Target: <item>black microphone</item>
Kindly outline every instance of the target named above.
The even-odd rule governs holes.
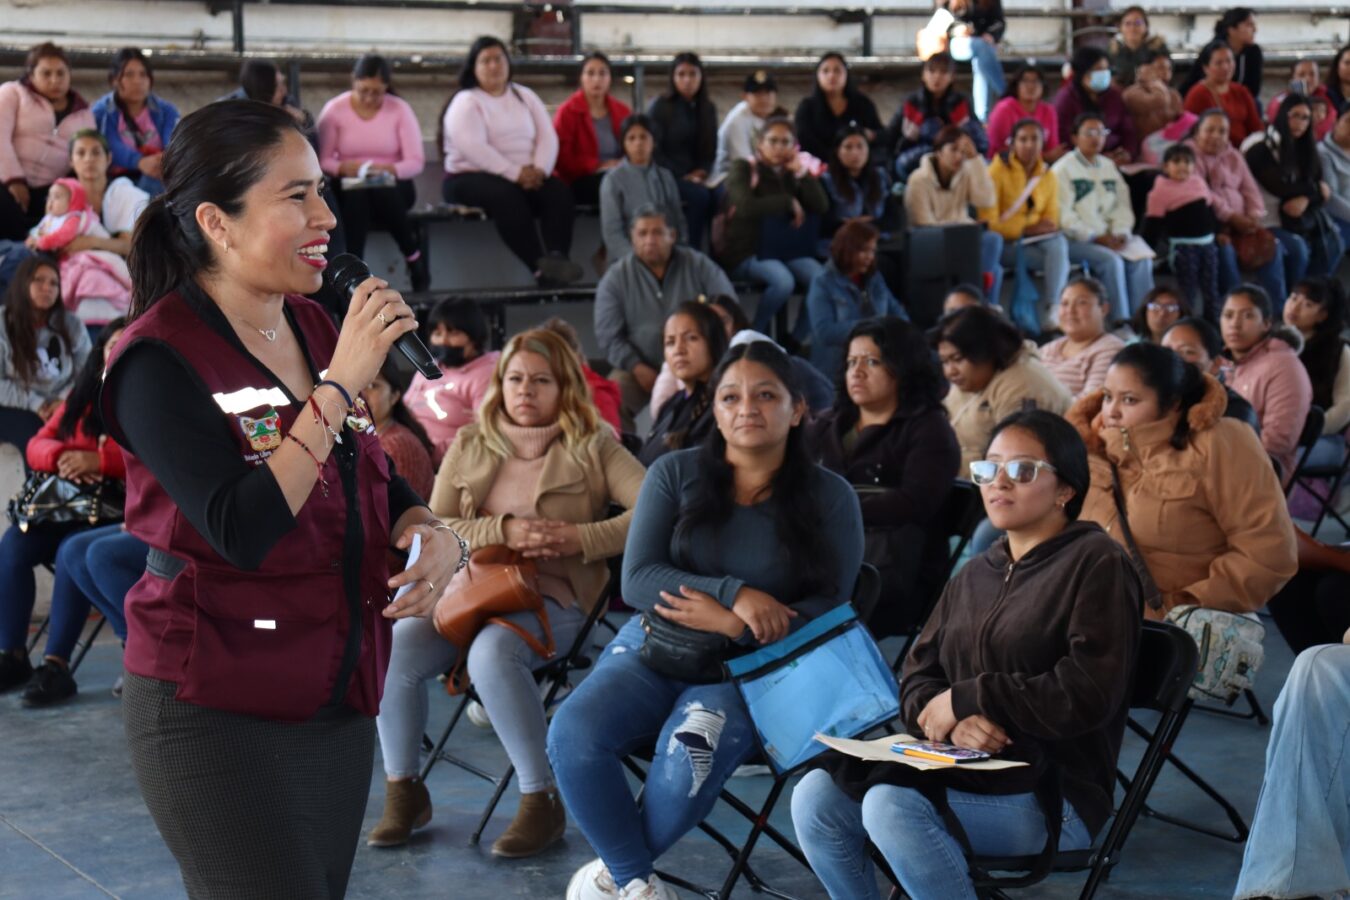
[[[360,284],[373,275],[364,261],[355,255],[344,253],[331,260],[323,272],[324,281],[344,298],[349,300]],[[443,373],[416,332],[403,333],[395,342],[395,346],[412,365],[429,381],[441,378]]]

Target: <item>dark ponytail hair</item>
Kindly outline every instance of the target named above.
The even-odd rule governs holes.
[[[435,447],[424,427],[403,402],[414,375],[411,370],[405,371],[390,354],[382,365],[379,374],[400,397],[392,404],[390,413],[393,420],[408,429],[417,439],[431,457],[435,459]]]
[[[274,62],[263,59],[249,59],[242,62],[239,77],[239,84],[247,99],[270,104],[276,92],[279,70]]]
[[[295,119],[284,108],[249,100],[232,100],[209,104],[181,120],[164,154],[163,177],[166,192],[152,199],[137,222],[128,263],[132,280],[131,320],[141,315],[161,297],[189,284],[197,275],[211,271],[215,263],[214,252],[196,222],[195,213],[200,203],[213,203],[230,217],[241,214],[244,194],[264,176],[274,152],[289,131],[304,136]]]
[[[769,501],[775,504],[774,518],[777,541],[792,562],[794,579],[801,587],[799,596],[851,590],[852,585],[832,585],[820,552],[817,527],[822,515],[813,487],[819,483],[808,451],[804,420],[789,431],[783,463],[768,484]],[[718,532],[729,520],[735,508],[734,467],[726,460],[726,442],[718,428],[713,428],[699,450],[700,476],[685,495],[673,534],[675,564],[693,571],[707,571],[717,560],[693,560],[693,534],[706,529]],[[727,350],[708,385],[713,394],[731,366],[742,361],[760,364],[771,370],[795,404],[804,403],[804,390],[787,354],[775,344],[767,341],[749,341]]]
[[[1197,367],[1184,361],[1170,349],[1158,345],[1140,342],[1126,346],[1112,359],[1111,366],[1125,366],[1133,369],[1146,386],[1156,393],[1160,412],[1167,415],[1175,408],[1180,414],[1169,443],[1177,450],[1185,449],[1190,433],[1188,413],[1193,406],[1204,398],[1207,389],[1205,377]]]
[[[90,353],[74,380],[70,391],[65,400],[61,417],[57,424],[55,436],[62,441],[71,440],[81,428],[88,437],[97,438],[106,433],[98,400],[103,381],[105,348],[116,333],[125,328],[128,321],[120,316],[106,323],[95,340]]]
[[[1300,356],[1312,384],[1314,403],[1327,410],[1334,403],[1333,392],[1344,343],[1341,333],[1344,324],[1345,302],[1343,290],[1337,278],[1308,277],[1294,283],[1291,292],[1301,294],[1326,312],[1326,318],[1315,327],[1312,334],[1306,341]]]
[[[354,64],[352,75],[353,80],[361,80],[374,77],[379,79],[385,87],[388,93],[394,94],[392,87],[392,69],[386,58],[377,54],[370,53],[360,56]]]
[[[691,300],[679,303],[667,318],[667,322],[676,316],[683,315],[693,319],[708,349],[711,365],[715,372],[719,362],[727,352],[729,339],[726,334],[722,319],[703,302]],[[690,430],[704,417],[711,405],[714,382],[711,378],[696,385],[692,393],[693,406],[685,427],[667,433],[663,438],[665,444],[671,451],[686,448]]]
[[[56,260],[44,255],[34,255],[20,263],[6,291],[3,315],[5,331],[10,345],[12,367],[19,382],[26,387],[31,385],[37,374],[39,366],[37,339],[37,327],[34,318],[31,296],[31,283],[40,269],[47,268],[56,274],[59,288],[60,271]],[[61,354],[72,353],[74,342],[71,324],[65,307],[58,294],[58,299],[47,315],[47,326],[63,344]]]
[[[1013,413],[998,422],[991,433],[984,455],[1000,433],[1013,428],[1025,431],[1037,440],[1045,448],[1047,460],[1054,468],[1057,479],[1074,490],[1074,495],[1063,509],[1069,522],[1077,520],[1084,504],[1091,479],[1085,443],[1078,431],[1063,418],[1046,410],[1033,409]]]

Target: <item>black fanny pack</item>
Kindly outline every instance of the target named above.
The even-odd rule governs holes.
[[[646,637],[638,653],[640,659],[646,666],[659,674],[680,681],[698,684],[718,683],[727,679],[722,663],[732,655],[733,641],[721,634],[691,629],[650,613],[643,613],[641,621]]]

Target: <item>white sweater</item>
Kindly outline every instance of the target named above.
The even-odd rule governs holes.
[[[1058,181],[1061,229],[1071,241],[1090,241],[1104,235],[1127,236],[1132,233],[1135,223],[1129,191],[1122,175],[1110,159],[1100,153],[1090,162],[1076,150],[1060,158],[1051,168]]]

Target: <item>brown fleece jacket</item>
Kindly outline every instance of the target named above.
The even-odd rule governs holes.
[[[1178,412],[1129,430],[1103,425],[1101,391],[1083,397],[1066,416],[1087,442],[1092,480],[1080,518],[1098,523],[1123,546],[1125,541],[1112,491],[1111,461],[1118,466],[1130,527],[1143,559],[1162,596],[1165,610],[1185,603],[1243,613],[1259,609],[1298,571],[1296,537],[1281,487],[1259,438],[1247,424],[1223,416],[1228,399],[1221,383],[1206,375],[1206,394],[1186,412],[1190,430],[1182,450],[1170,444],[1179,418]]]

